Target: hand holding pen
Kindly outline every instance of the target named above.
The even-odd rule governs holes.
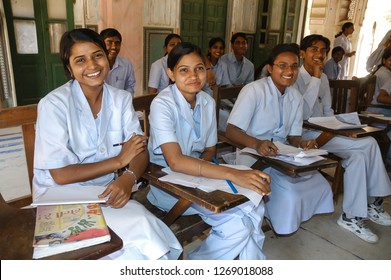
[[[278,153],[279,152],[277,147],[273,142],[273,138],[270,139],[272,140],[261,140],[259,141],[257,146],[256,149],[258,153],[264,156],[276,156]]]
[[[146,150],[147,145],[146,145],[148,137],[143,135],[136,135],[134,132],[132,136],[128,141],[121,143],[117,143],[113,144],[114,147],[118,147],[118,149],[122,149],[121,150],[117,157],[121,164],[121,167],[124,167],[138,155]]]

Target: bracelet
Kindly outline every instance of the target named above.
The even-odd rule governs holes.
[[[128,173],[132,174],[135,180],[134,183],[134,185],[137,185],[137,177],[135,173],[131,169],[125,168],[124,172],[123,173],[123,174]]]
[[[201,174],[201,172],[203,161],[201,160],[199,164],[199,176],[203,176]]]

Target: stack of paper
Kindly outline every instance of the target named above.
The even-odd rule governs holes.
[[[299,166],[303,166],[311,164],[318,161],[324,160],[324,158],[320,155],[324,155],[328,154],[327,150],[319,149],[315,149],[305,150],[288,145],[286,145],[277,141],[273,143],[277,147],[279,151],[278,155],[274,157],[269,157],[271,158],[279,160],[295,165]],[[241,150],[242,153],[250,153],[255,155],[262,156],[255,150],[247,147]]]
[[[62,187],[48,187],[42,195],[35,199],[31,206],[48,205],[74,204],[81,203],[105,203],[108,198],[101,198],[97,197],[107,188],[103,186],[66,186]]]
[[[326,117],[317,117],[309,118],[309,122],[317,125],[325,127],[331,129],[339,130],[346,129],[353,129],[365,127],[367,125],[361,123],[358,116],[357,112],[353,112],[355,113],[342,114]]]
[[[224,192],[232,193],[231,189],[227,183],[226,180],[212,179],[207,178],[198,176],[194,176],[172,171],[169,167],[162,169],[167,175],[159,178],[159,180],[172,183],[194,188],[198,188],[203,190],[207,192],[211,192],[217,190],[226,191]],[[238,190],[238,194],[241,194],[245,196],[253,203],[257,206],[260,202],[262,198],[258,193],[252,190],[238,186],[239,185],[234,184],[235,188]],[[221,166],[226,166],[237,169],[242,170],[248,170],[252,169],[243,165],[229,165],[221,164]]]

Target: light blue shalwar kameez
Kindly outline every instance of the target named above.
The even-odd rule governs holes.
[[[287,87],[283,96],[275,86],[271,78],[267,77],[253,82],[245,86],[240,93],[227,122],[241,129],[251,136],[261,140],[271,139],[286,143],[288,136],[300,136],[302,132],[302,111],[303,101],[297,90],[291,87]],[[271,193],[268,197],[264,197],[266,209],[265,215],[269,218],[275,231],[279,234],[289,234],[297,231],[301,223],[309,219],[316,214],[333,212],[334,210],[330,185],[318,171],[307,172],[295,178],[288,176],[270,167],[263,171],[271,175]],[[237,164],[244,164],[250,167],[257,160],[253,157],[238,151]]]
[[[376,197],[382,197],[391,194],[391,184],[383,162],[381,153],[376,140],[371,137],[360,138],[358,139],[340,136],[336,136],[325,144],[321,148],[335,154],[343,159],[342,164],[345,170],[344,175],[344,180],[343,211],[350,217],[367,217],[367,208],[368,200],[367,196]],[[294,87],[298,89],[304,98],[304,119],[315,117],[330,116],[334,114],[331,108],[331,96],[328,79],[326,75],[322,74],[321,78],[312,77],[302,65]],[[321,131],[311,130],[305,130],[302,137],[308,139],[313,139],[320,135]]]
[[[150,130],[149,149],[151,162],[167,167],[161,148],[162,144],[174,142],[179,144],[184,155],[199,158],[205,148],[215,146],[217,141],[215,102],[207,93],[200,91],[196,98],[196,105],[193,111],[174,83],[164,90],[152,101],[150,117]],[[264,207],[262,203],[255,207],[251,201],[218,214],[213,213],[200,206],[193,204],[184,214],[199,214],[205,222],[212,226],[212,230],[208,236],[197,249],[189,254],[188,259],[233,259],[238,256],[242,259],[252,260],[265,258],[262,250],[264,235],[261,228],[264,212]],[[147,198],[151,203],[166,211],[172,208],[178,199],[152,186]]]
[[[113,147],[113,143],[118,143],[129,140],[133,132],[138,134],[142,133],[138,119],[132,105],[132,96],[127,92],[104,84],[101,110],[96,119],[94,119],[89,105],[77,81],[71,81],[47,94],[39,103],[36,130],[34,165],[33,196],[33,201],[49,187],[57,187],[66,188],[66,185],[57,185],[51,176],[49,170],[75,164],[85,164],[99,162],[115,156],[119,154],[121,147]],[[120,236],[123,241],[123,248],[119,251],[113,253],[105,258],[128,259],[177,259],[182,251],[181,246],[172,232],[164,223],[149,212],[141,204],[131,199],[123,208],[115,209],[108,207],[101,207],[109,227]],[[114,180],[114,172],[91,180],[72,184],[82,186],[90,185],[107,186]]]

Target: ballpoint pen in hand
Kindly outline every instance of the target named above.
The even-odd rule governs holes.
[[[233,193],[237,194],[238,192],[234,185],[233,184],[230,180],[226,180],[227,183],[233,192]],[[219,165],[219,163],[215,157],[212,158],[214,159],[212,159],[215,164],[218,165]]]

